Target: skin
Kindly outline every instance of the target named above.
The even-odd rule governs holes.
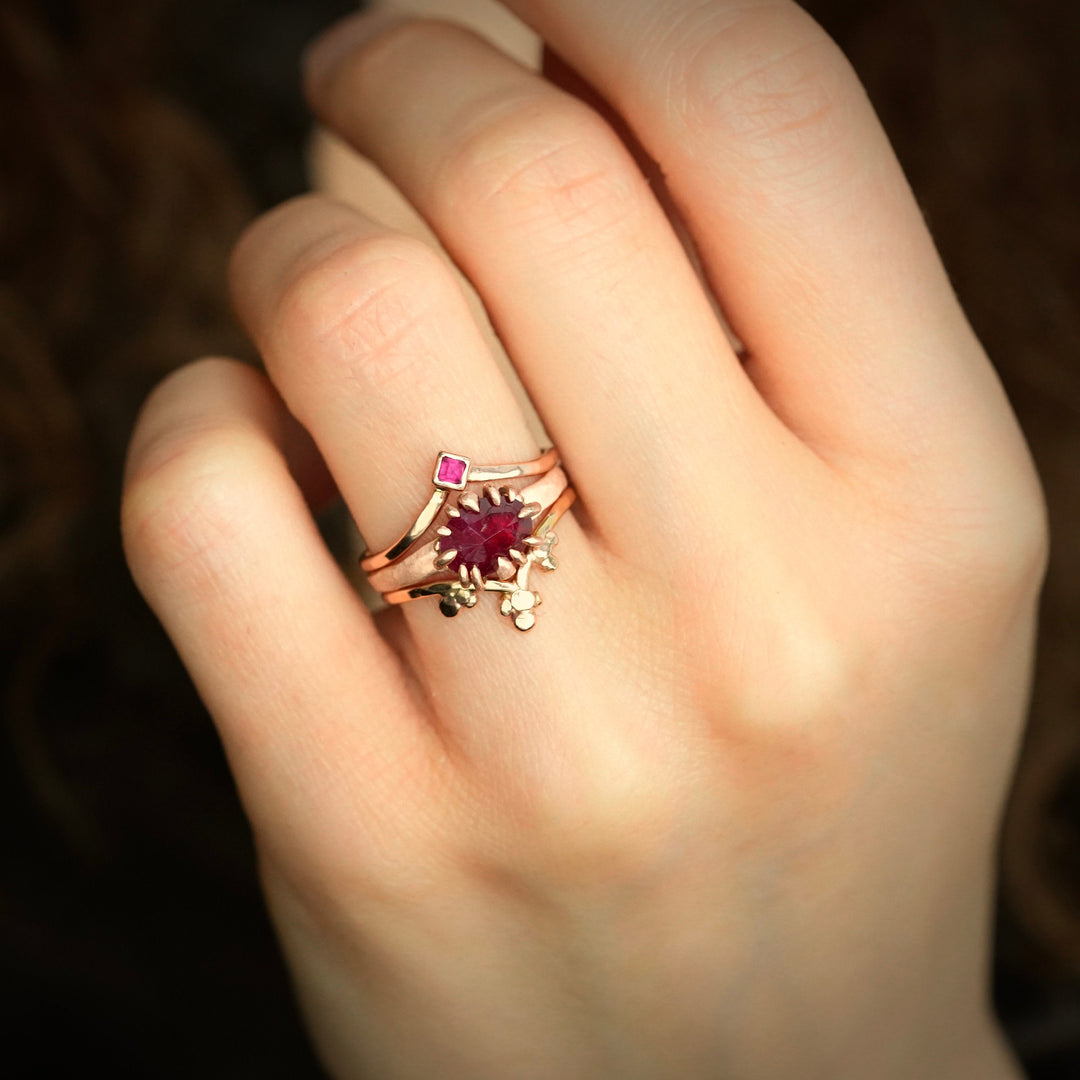
[[[231,277],[237,308],[265,358],[265,375],[226,358],[203,359],[169,376],[148,399],[132,438],[123,503],[124,539],[134,577],[170,634],[217,723],[256,837],[267,899],[318,1051],[334,1077],[803,1080],[1017,1078],[987,1002],[995,837],[1024,719],[1047,540],[1045,504],[1029,453],[994,371],[963,315],[892,151],[849,64],[808,16],[787,2],[507,1],[595,89],[571,94],[465,30],[438,21],[349,21],[309,54],[305,85],[316,116],[382,172],[394,193],[296,199],[256,221],[236,248]],[[539,436],[495,357],[478,298],[572,477],[580,501],[558,526],[560,567],[537,582],[545,600],[533,631],[516,633],[489,596],[449,621],[427,600],[372,616],[323,545],[310,512],[337,488],[373,549],[392,542],[424,502],[437,449],[495,463],[536,456]],[[635,132],[632,151],[616,133],[617,115]]]

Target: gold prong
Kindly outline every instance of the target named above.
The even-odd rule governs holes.
[[[439,552],[435,559],[435,566],[440,569],[444,568],[457,556],[458,552],[456,549],[449,549],[451,550]]]
[[[458,500],[458,507],[464,507],[473,512],[479,512],[479,503],[476,494],[472,492],[466,492],[461,495]]]
[[[462,585],[469,585],[469,576],[468,571],[465,565],[461,564],[459,567],[459,575]]]
[[[500,556],[497,561],[497,575],[500,580],[510,580],[516,573],[516,568],[513,562],[506,557]]]
[[[448,516],[454,518],[460,517],[460,511],[456,507],[452,507],[447,510]]]
[[[436,532],[439,536],[443,537],[447,537],[452,535],[452,531],[446,526],[441,526],[437,528]]]
[[[471,569],[471,578],[478,588],[484,588],[484,579],[478,567],[475,564]]]
[[[527,556],[517,549],[510,549],[509,554],[514,561],[520,565],[524,565],[528,560]]]
[[[483,492],[493,506],[499,506],[502,501],[502,496],[494,484],[488,484],[483,486]]]
[[[542,509],[541,503],[531,502],[524,506],[517,516],[520,518],[535,517]]]

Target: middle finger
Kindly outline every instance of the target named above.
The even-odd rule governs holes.
[[[372,26],[361,17],[314,51],[309,62],[309,93],[318,114],[380,167],[429,221],[450,253],[477,287],[533,401],[558,444],[599,531],[616,548],[633,514],[633,544],[668,548],[671,530],[646,514],[649,508],[698,498],[705,480],[732,505],[746,505],[749,456],[761,467],[765,438],[779,426],[740,367],[686,254],[626,146],[596,112],[461,28],[433,21],[408,21],[383,29],[374,39],[343,49],[343,39],[367,36]]]

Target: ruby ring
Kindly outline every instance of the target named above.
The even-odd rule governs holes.
[[[535,460],[507,465],[474,465],[468,457],[443,451],[438,454],[432,475],[433,493],[408,530],[396,542],[380,552],[364,552],[359,562],[373,588],[391,605],[429,596],[439,597],[440,612],[449,617],[476,605],[482,591],[501,594],[500,611],[518,630],[527,631],[536,623],[534,610],[541,602],[540,594],[529,583],[535,567],[550,573],[556,568],[554,525],[576,498],[553,447]],[[512,481],[532,477],[523,487]],[[453,505],[447,505],[453,492],[457,494]]]

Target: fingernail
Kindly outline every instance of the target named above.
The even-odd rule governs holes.
[[[305,85],[310,93],[314,93],[331,79],[346,58],[355,50],[393,25],[408,21],[406,17],[397,12],[377,8],[344,18],[316,37],[305,49],[302,59]]]

